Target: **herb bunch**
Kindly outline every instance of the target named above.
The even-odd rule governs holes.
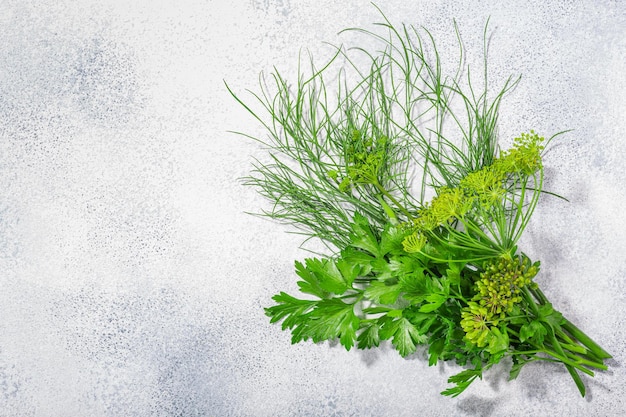
[[[292,342],[337,340],[346,348],[372,349],[387,339],[403,357],[414,353],[419,345],[425,345],[430,366],[448,360],[466,368],[447,381],[453,385],[441,394],[457,396],[488,369],[508,356],[513,362],[509,378],[514,379],[525,364],[540,360],[564,364],[583,397],[586,389],[580,374],[594,375],[594,370],[606,370],[605,360],[612,357],[554,308],[534,280],[541,266],[519,250],[517,245],[543,193],[543,153],[548,141],[533,131],[521,134],[507,151],[498,146],[497,124],[501,100],[520,80],[509,77],[494,96],[487,81],[487,25],[484,34],[484,67],[478,88],[465,65],[465,52],[455,23],[460,55],[454,72],[446,74],[432,34],[425,29],[404,25],[396,27],[381,13],[383,34],[360,28],[346,29],[366,36],[369,44],[380,45],[374,53],[362,48],[337,47],[333,57],[321,69],[310,59],[308,76],[299,68],[299,79],[291,85],[277,70],[271,76],[271,88],[262,77],[260,93],[252,93],[252,103],[247,103],[227,86],[230,93],[265,129],[267,139],[252,137],[268,148],[267,162],[257,161],[251,175],[244,180],[274,204],[262,214],[294,226],[308,239],[317,238],[327,246],[330,255],[319,255],[294,263],[301,295],[297,297],[281,292],[272,298],[275,304],[265,310],[271,321],[291,331]]]

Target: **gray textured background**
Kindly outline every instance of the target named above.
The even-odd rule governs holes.
[[[436,37],[443,54],[456,54],[450,20],[457,18],[471,60],[479,60],[483,24],[489,15],[493,32],[490,59],[495,80],[512,73],[523,73],[522,83],[503,105],[500,129],[504,141],[531,128],[545,135],[574,128],[554,145],[546,160],[547,187],[568,196],[570,203],[544,198],[522,243],[526,252],[544,263],[538,281],[555,305],[615,355],[610,371],[587,380],[589,397],[581,400],[565,369],[545,363],[527,366],[516,381],[506,384],[506,366],[495,370],[457,399],[440,397],[447,376],[459,371],[455,366],[429,367],[420,353],[403,360],[387,346],[372,352],[347,351],[329,343],[290,346],[289,335],[270,325],[262,310],[276,291],[295,289],[293,260],[304,258],[299,239],[271,222],[243,214],[266,204],[236,179],[248,173],[252,155],[260,156],[260,147],[226,131],[263,132],[226,94],[223,79],[239,92],[256,87],[259,73],[276,64],[287,76],[295,75],[297,55],[302,46],[323,60],[331,51],[322,41],[344,42],[336,33],[347,26],[366,26],[379,19],[374,7],[362,0],[137,1],[0,1],[0,416],[25,416],[619,416],[626,407],[624,369],[626,244],[624,155],[626,151],[626,2],[620,1],[449,2],[396,0],[379,2],[392,21],[427,25]]]

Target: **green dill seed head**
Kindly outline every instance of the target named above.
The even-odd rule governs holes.
[[[525,256],[511,257],[506,256],[495,260],[488,261],[474,286],[476,293],[466,308],[462,309],[462,318],[461,325],[466,334],[466,339],[478,347],[484,347],[488,342],[488,332],[491,327],[497,326],[498,322],[506,318],[523,300],[521,293],[522,288],[531,285],[532,280],[538,271],[538,265],[530,263],[529,259]]]
[[[475,302],[469,302],[467,307],[463,308],[461,312],[461,326],[465,333],[465,339],[479,347],[484,347],[487,343],[487,337],[489,333],[491,325],[497,325],[497,321],[490,320],[487,308],[484,307]]]
[[[473,299],[488,310],[488,318],[492,316],[496,313],[504,312],[509,313],[513,308],[515,304],[521,301],[520,293],[522,288],[530,284],[532,280],[538,271],[537,265],[531,265],[529,259],[523,256],[511,258],[507,257],[495,261],[491,261],[485,266],[484,270],[475,284],[476,293]]]

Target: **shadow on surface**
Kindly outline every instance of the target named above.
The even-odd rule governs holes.
[[[471,396],[467,398],[460,400],[457,404],[457,408],[463,412],[469,415],[475,416],[488,417],[492,415],[495,409],[496,404],[496,400],[491,400],[483,399],[479,397],[475,396]]]

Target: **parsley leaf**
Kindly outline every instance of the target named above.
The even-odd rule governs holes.
[[[335,260],[325,259],[310,258],[305,260],[305,267],[297,268],[297,273],[310,285],[305,288],[309,289],[309,286],[317,291],[318,287],[324,291],[340,295],[345,293],[351,286],[356,276],[356,271],[349,268],[343,263],[341,272]]]
[[[381,255],[378,240],[373,231],[366,217],[358,213],[355,213],[354,218],[354,222],[352,226],[352,233],[350,241],[352,246],[362,249],[378,257]]]
[[[519,338],[522,343],[529,339],[533,339],[540,345],[542,345],[544,341],[544,337],[547,335],[547,331],[543,324],[537,320],[534,320],[521,326],[519,333]]]
[[[444,390],[441,394],[453,397],[455,397],[462,393],[472,382],[478,378],[482,379],[482,369],[468,369],[461,372],[457,374],[452,376],[448,379],[448,383],[456,384],[454,387]]]
[[[270,322],[275,323],[283,319],[282,330],[293,327],[300,322],[303,318],[307,317],[308,312],[315,306],[316,301],[302,300],[296,298],[289,295],[284,292],[279,293],[281,294],[275,295],[272,299],[279,304],[265,309],[266,315],[271,317]]]
[[[333,339],[339,337],[340,343],[349,351],[353,345],[356,338],[356,332],[359,328],[360,320],[354,313],[354,309],[352,304],[347,304],[338,299],[321,300],[311,313],[308,332],[314,342]]]
[[[357,339],[359,349],[368,349],[374,347],[378,347],[380,342],[379,330],[379,326],[377,322],[371,322],[364,326],[362,330]]]
[[[392,339],[392,343],[401,356],[404,357],[415,352],[417,344],[425,343],[428,339],[425,335],[420,334],[420,333],[413,323],[410,322],[407,318],[403,317],[396,319],[385,318],[388,320],[385,320],[380,332],[381,338],[386,339]]]
[[[396,302],[403,288],[397,283],[393,283],[389,281],[374,281],[364,290],[364,296],[375,303],[390,305]]]

